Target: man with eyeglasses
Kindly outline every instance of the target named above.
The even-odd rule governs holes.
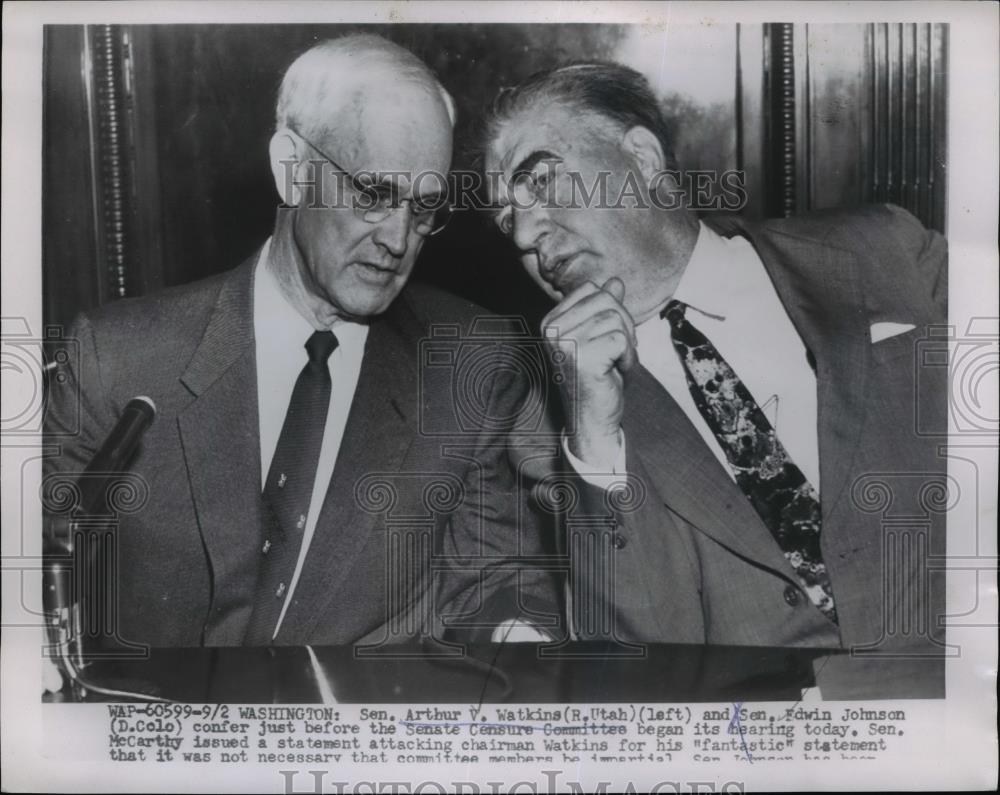
[[[446,368],[424,373],[419,350],[433,323],[449,324],[461,336],[482,310],[430,287],[407,284],[421,246],[447,221],[446,182],[452,151],[453,101],[424,63],[402,48],[374,35],[351,35],[319,43],[291,64],[281,83],[269,155],[281,201],[272,235],[258,252],[234,271],[146,298],[114,303],[79,319],[75,332],[81,346],[81,370],[69,374],[82,397],[82,434],[51,464],[51,470],[81,471],[131,397],[147,394],[159,410],[130,469],[149,484],[149,501],[120,525],[117,635],[121,640],[161,646],[304,644],[358,644],[372,650],[453,631],[458,639],[484,640],[515,627],[522,608],[554,616],[549,582],[514,559],[536,554],[540,534],[518,507],[517,484],[508,459],[503,422],[447,434],[458,399]],[[483,415],[502,419],[516,416],[525,391],[518,377],[497,368],[480,381]],[[56,402],[49,413],[50,433],[71,425],[73,406]]]
[[[567,521],[566,545],[590,555],[572,571],[573,627],[580,636],[622,640],[848,648],[873,658],[942,653],[943,582],[932,570],[931,556],[944,556],[944,511],[927,506],[927,489],[945,490],[944,438],[919,432],[918,417],[930,427],[946,428],[946,367],[920,368],[918,342],[947,320],[946,242],[901,208],[883,205],[755,224],[736,219],[715,225],[698,217],[683,198],[667,126],[645,78],[621,64],[575,64],[537,75],[497,96],[487,125],[486,158],[499,229],[515,244],[526,271],[555,304],[541,324],[564,382],[563,409],[573,423],[564,438],[563,462],[580,488],[580,503]],[[604,494],[628,477],[641,498],[619,511]],[[882,525],[891,500],[894,514],[927,515],[926,523]]]

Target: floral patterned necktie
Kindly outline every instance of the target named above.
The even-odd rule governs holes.
[[[670,323],[672,341],[684,367],[690,392],[699,410],[721,446],[737,483],[771,532],[811,601],[833,622],[837,622],[832,588],[820,549],[821,511],[817,492],[792,460],[778,439],[773,428],[749,391],[710,341],[685,318],[686,305],[673,299],[660,314]]]

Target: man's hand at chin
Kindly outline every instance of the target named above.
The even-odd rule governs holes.
[[[576,432],[567,439],[573,455],[590,465],[610,467],[620,454],[620,425],[624,410],[624,376],[638,361],[634,321],[623,305],[625,287],[620,279],[612,277],[600,287],[589,281],[572,290],[542,321],[542,331],[561,375],[561,392],[567,416],[573,421]]]

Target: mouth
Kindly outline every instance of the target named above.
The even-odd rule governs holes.
[[[556,289],[562,291],[568,270],[579,255],[579,253],[575,253],[546,259],[541,271],[543,278]]]
[[[363,279],[378,283],[386,283],[396,276],[398,272],[396,268],[372,262],[359,261],[355,263],[358,272]]]

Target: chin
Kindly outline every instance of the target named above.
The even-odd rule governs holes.
[[[352,317],[358,319],[364,319],[379,315],[386,311],[398,295],[398,291],[392,291],[391,294],[383,293],[376,296],[362,296],[356,295],[337,304]]]

